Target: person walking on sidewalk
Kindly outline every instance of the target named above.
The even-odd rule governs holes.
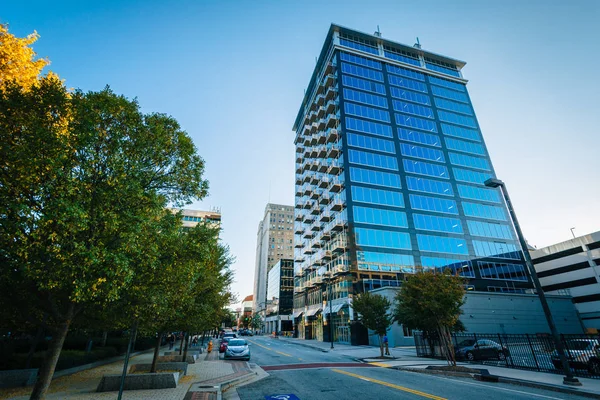
[[[175,335],[171,333],[168,338],[169,346],[169,350],[172,350],[174,346],[175,342]]]
[[[385,355],[391,355],[389,351],[389,341],[387,335],[384,335],[383,340],[384,345],[385,349]]]

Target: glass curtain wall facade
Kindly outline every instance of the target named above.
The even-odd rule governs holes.
[[[299,337],[314,338],[318,323],[326,317],[329,286],[333,304],[363,291],[384,286],[398,286],[405,276],[419,269],[441,271],[447,268],[465,278],[465,286],[471,290],[521,292],[531,286],[517,238],[499,190],[485,187],[483,181],[496,176],[461,72],[464,62],[337,26],[332,24],[294,126],[296,150],[295,220],[295,280],[294,315]],[[342,306],[334,318],[344,315],[337,323],[348,324],[353,318],[351,306]]]

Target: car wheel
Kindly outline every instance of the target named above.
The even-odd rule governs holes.
[[[600,375],[600,360],[594,359],[595,360],[590,360],[588,364],[588,370],[590,374],[599,375]]]
[[[506,360],[506,356],[504,352],[503,351],[499,351],[498,354],[498,358],[500,361],[504,361]]]
[[[467,360],[472,361],[476,360],[475,359],[475,358],[474,354],[470,351],[466,353],[466,356]]]

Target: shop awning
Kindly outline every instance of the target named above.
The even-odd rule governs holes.
[[[332,313],[336,313],[340,311],[343,307],[347,305],[346,303],[342,303],[340,304],[332,305],[331,307]],[[329,305],[324,308],[323,314],[328,314],[330,309]]]
[[[320,308],[312,308],[314,309],[309,309],[306,314],[306,316],[311,317],[315,315],[323,309]]]
[[[301,311],[296,311],[298,312],[294,312],[293,316],[294,320],[296,318],[298,318],[305,312]]]

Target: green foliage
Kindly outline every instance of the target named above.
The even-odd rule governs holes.
[[[248,319],[246,327],[250,327],[257,330],[261,329],[264,325],[263,321],[261,317],[258,313],[255,313],[249,318]]]
[[[358,313],[360,322],[367,328],[374,331],[379,335],[385,335],[389,326],[393,323],[393,318],[389,312],[391,308],[391,302],[383,296],[367,292],[358,295],[353,299],[352,306],[354,310]]]
[[[462,312],[461,307],[464,303],[464,295],[463,282],[460,277],[445,273],[443,274],[428,271],[417,273],[408,277],[396,297],[395,317],[398,322],[411,329],[426,331],[435,331],[440,326],[452,328],[458,325],[459,317]]]

